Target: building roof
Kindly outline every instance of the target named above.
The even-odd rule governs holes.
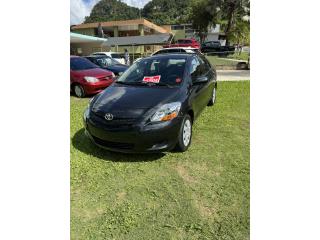
[[[109,40],[107,39],[101,38],[85,35],[71,32],[70,35],[70,43],[90,43],[94,42],[99,43],[107,42]]]
[[[141,18],[142,19],[125,20],[119,21],[115,21],[101,22],[101,26],[104,27],[123,26],[133,25],[137,25],[141,24],[160,33],[168,33],[168,31],[166,29],[159,26],[145,19]],[[84,29],[93,28],[97,28],[99,24],[99,22],[94,22],[96,23],[87,23],[76,25],[72,27],[73,30],[78,29]]]
[[[107,42],[103,43],[103,46],[122,46],[141,45],[152,45],[165,44],[169,42],[173,35],[166,33],[163,34],[148,35],[142,36],[138,36],[118,37],[110,37]]]

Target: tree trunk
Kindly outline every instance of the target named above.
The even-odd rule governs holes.
[[[229,43],[229,36],[230,32],[233,22],[233,17],[235,9],[235,3],[230,3],[230,5],[228,13],[228,23],[225,31],[226,39],[226,44],[228,47]]]

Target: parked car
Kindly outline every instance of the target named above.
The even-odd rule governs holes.
[[[164,44],[163,48],[182,47],[187,47],[198,48],[199,50],[200,46],[199,42],[198,42],[193,38],[189,39],[179,39],[175,42],[177,43],[165,45]]]
[[[96,52],[91,54],[92,55],[103,55],[108,56],[112,58],[122,64],[125,64],[125,60],[124,57],[122,57],[121,53],[113,52]]]
[[[178,53],[196,53],[201,54],[201,53],[198,48],[184,47],[174,47],[170,48],[164,48],[157,51],[150,55],[152,56],[160,54]],[[136,58],[134,62],[138,61],[143,58]]]
[[[114,79],[114,74],[110,71],[105,70],[94,64],[87,59],[82,57],[72,56],[70,58],[70,83],[71,91],[78,97],[83,97],[89,95],[95,94],[100,92],[113,83]]]
[[[91,56],[87,56],[86,58],[95,64],[104,69],[108,70],[112,72],[117,76],[121,75],[123,72],[127,70],[129,66],[122,64],[110,57],[101,55],[93,55]]]
[[[201,46],[201,52],[204,53],[209,53],[221,56],[226,56],[230,54],[234,54],[235,50],[235,47],[233,46],[222,46],[220,42],[221,41],[207,41],[209,42],[204,42]]]
[[[83,118],[86,135],[97,145],[108,150],[124,152],[159,152],[168,151],[174,148],[179,151],[186,151],[191,144],[192,132],[192,125],[207,105],[215,104],[217,83],[215,70],[203,55],[195,54],[165,54],[144,58],[135,63],[108,88],[93,98],[84,113]]]

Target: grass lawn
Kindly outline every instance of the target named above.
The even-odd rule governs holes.
[[[237,53],[232,54],[234,55],[230,55],[226,58],[236,59],[246,61],[248,61],[249,53],[247,52],[241,52],[241,54]]]
[[[78,99],[71,96],[71,239],[128,239],[132,240],[171,239],[233,239],[238,240],[249,239],[249,227],[250,223],[249,212],[249,101],[250,84],[248,80],[241,82],[218,82],[217,103],[212,107],[207,107],[195,124],[193,130],[192,145],[186,153],[171,153],[147,155],[129,155],[109,152],[96,147],[85,137],[82,122],[82,114],[90,99]]]
[[[221,58],[217,56],[206,56],[206,57],[212,65],[217,66],[236,66],[238,62],[230,60],[223,58]]]

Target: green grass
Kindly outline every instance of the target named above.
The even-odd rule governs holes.
[[[219,56],[206,56],[206,57],[212,65],[217,66],[236,66],[238,62],[230,60],[218,57]]]
[[[232,54],[234,55],[230,55],[226,58],[228,58],[240,60],[247,61],[249,56],[249,53],[247,52],[241,52],[241,54],[237,53]]]
[[[71,239],[128,239],[132,240],[151,239],[234,239],[238,240],[249,239],[249,198],[249,99],[250,85],[248,80],[241,82],[218,82],[217,103],[212,107],[207,107],[195,124],[193,130],[192,145],[186,153],[171,153],[147,155],[137,154],[133,155],[108,152],[95,146],[85,137],[82,122],[82,114],[90,99],[78,99],[71,96]]]

